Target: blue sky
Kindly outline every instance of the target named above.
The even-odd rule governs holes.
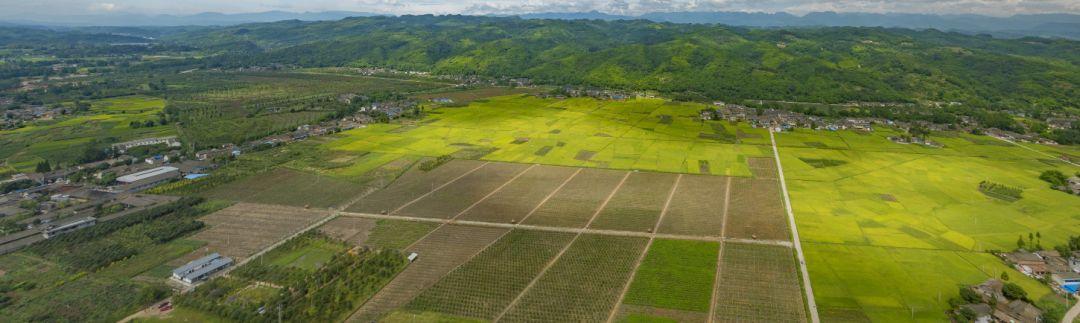
[[[543,0],[348,0],[140,0],[0,0],[1,16],[29,18],[39,16],[77,15],[121,12],[151,14],[190,14],[202,12],[217,12],[232,13],[277,10],[301,12],[339,10],[398,14],[421,14],[426,13],[443,14],[454,13],[471,14],[549,12],[577,12],[594,10],[616,14],[636,14],[659,11],[723,11],[788,12],[797,14],[818,11],[859,12],[889,12],[955,14],[973,13],[998,16],[1031,13],[1080,13],[1080,0],[756,0],[575,0],[565,1]]]

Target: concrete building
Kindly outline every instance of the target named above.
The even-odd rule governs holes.
[[[116,180],[120,185],[120,190],[131,192],[144,190],[157,185],[177,178],[181,175],[178,168],[169,166],[162,166],[125,175],[117,178]]]
[[[176,269],[172,273],[172,279],[188,284],[192,284],[206,279],[211,275],[232,265],[233,261],[231,258],[225,257],[217,253],[213,253],[188,263]]]

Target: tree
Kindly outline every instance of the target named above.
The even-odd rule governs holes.
[[[1021,234],[1017,241],[1018,250],[1019,249],[1024,249],[1025,247],[1025,242],[1022,235]]]
[[[982,297],[968,286],[961,286],[959,289],[959,293],[962,299],[967,303],[978,303],[982,302]]]
[[[52,170],[50,165],[48,161],[47,160],[43,160],[37,164],[35,168],[35,172],[40,173],[44,173],[48,172]]]
[[[1027,297],[1027,293],[1018,285],[1015,283],[1009,282],[1004,284],[1002,291],[1003,295],[1010,300],[1018,300],[1016,299],[1025,300]]]
[[[1003,281],[1007,281],[1009,280],[1009,276],[1007,272],[1003,271],[1000,276],[1000,279]]]

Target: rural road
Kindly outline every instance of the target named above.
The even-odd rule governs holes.
[[[1080,167],[1080,165],[1064,159],[1060,157],[1051,155],[1051,154],[1041,151],[1025,146],[1013,141],[992,136],[990,137],[1012,144],[1039,154],[1053,158],[1064,162],[1074,166]]]
[[[801,245],[800,239],[792,209],[788,191],[786,186],[786,182],[779,155],[774,132],[770,130],[770,138],[773,150],[780,181],[785,206],[789,221],[789,227],[791,228],[794,247],[803,279],[806,296],[807,305],[809,309],[812,323],[819,323],[820,321],[806,264],[803,251]]]
[[[1062,323],[1071,323],[1075,321],[1078,315],[1080,315],[1080,301],[1076,301],[1078,302],[1072,306],[1063,317]]]

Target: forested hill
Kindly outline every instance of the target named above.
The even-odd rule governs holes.
[[[875,28],[751,29],[709,25],[673,24],[646,21],[548,20],[463,16],[425,16],[351,18],[338,21],[314,22],[289,21],[244,25],[178,34],[164,40],[216,49],[220,54],[203,61],[209,68],[280,63],[307,66],[379,66],[453,74],[478,74],[492,76],[521,76],[555,84],[578,84],[627,89],[648,89],[703,98],[728,99],[768,99],[822,102],[876,101],[960,101],[972,106],[1053,109],[1080,107],[1080,42],[1034,38],[1008,40],[941,32]]]

